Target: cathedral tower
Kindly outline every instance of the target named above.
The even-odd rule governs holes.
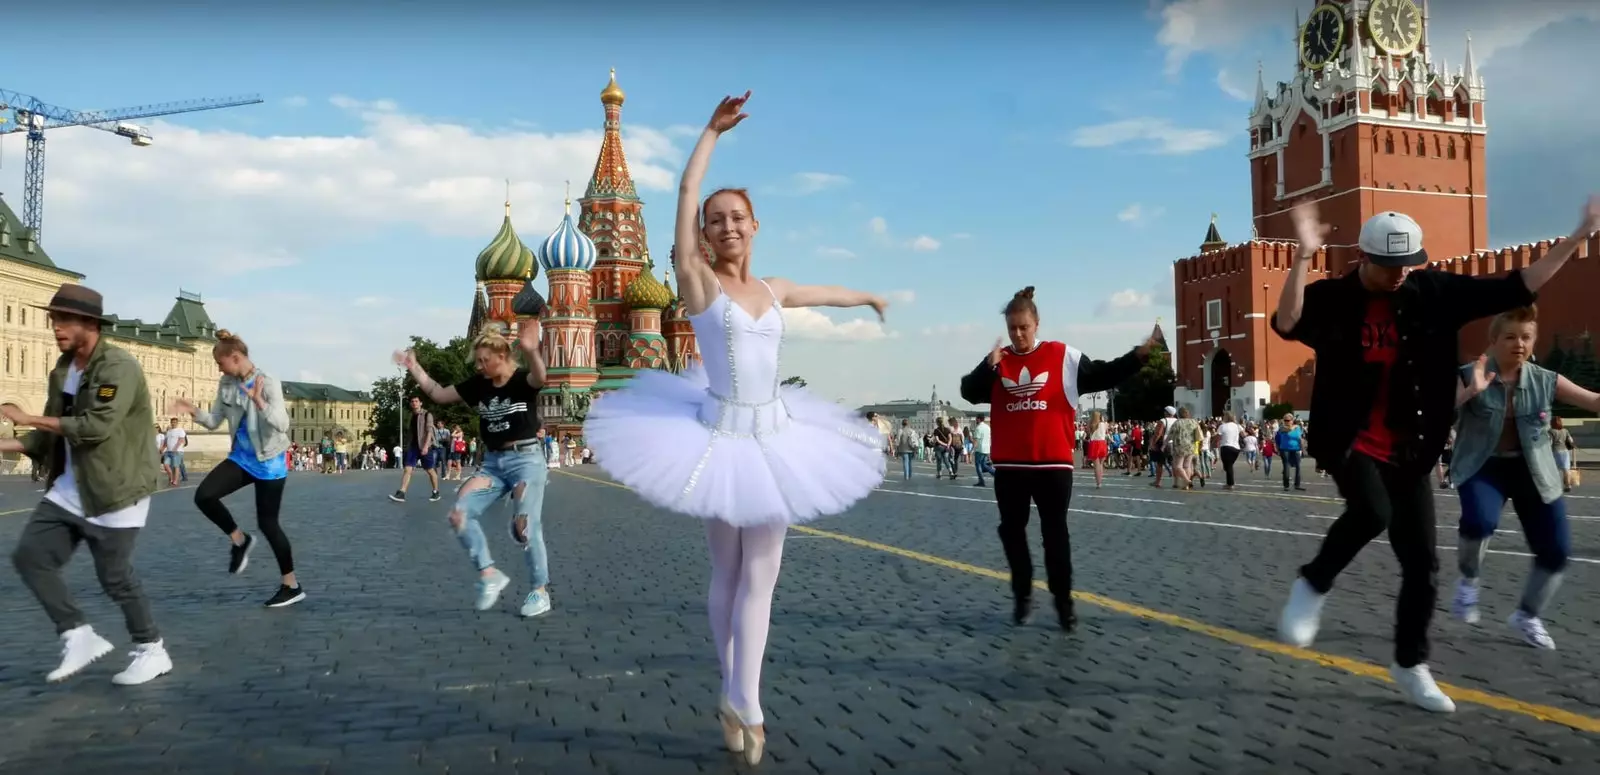
[[[595,356],[595,326],[591,273],[596,261],[596,246],[573,222],[570,197],[566,202],[566,214],[554,232],[541,244],[539,259],[545,269],[549,296],[543,321],[543,350],[547,363],[549,387],[541,397],[541,416],[552,422],[565,418],[565,409],[561,404],[561,393],[587,393],[599,378]]]
[[[501,228],[491,242],[481,251],[476,260],[476,280],[484,289],[486,307],[481,318],[475,309],[471,325],[481,326],[490,323],[499,323],[507,332],[512,331],[516,317],[512,302],[532,279],[536,263],[533,252],[524,245],[512,227],[509,189]]]
[[[622,366],[629,339],[628,307],[622,299],[624,292],[644,270],[649,257],[642,206],[628,168],[620,131],[620,115],[626,94],[617,85],[613,69],[610,81],[600,95],[605,117],[602,146],[584,196],[580,200],[579,228],[592,240],[597,252],[592,278],[598,352],[597,361],[601,366]]]

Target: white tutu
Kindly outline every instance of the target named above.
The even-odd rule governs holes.
[[[585,421],[584,436],[603,470],[656,506],[705,519],[718,519],[737,526],[777,523],[795,524],[843,512],[883,482],[886,461],[878,429],[846,408],[815,397],[802,388],[783,386],[774,402],[737,405],[713,396],[706,372],[698,365],[680,376],[655,370],[637,372],[627,387],[596,398]]]

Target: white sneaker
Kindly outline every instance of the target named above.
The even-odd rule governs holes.
[[[528,594],[520,611],[521,617],[536,617],[549,612],[552,607],[551,601],[547,591],[533,591]]]
[[[1477,624],[1480,620],[1480,613],[1478,609],[1479,595],[1479,586],[1474,582],[1462,577],[1458,582],[1452,606],[1452,611],[1455,616],[1462,621],[1469,624]]]
[[[497,569],[487,576],[481,576],[477,584],[478,594],[475,604],[476,611],[485,611],[495,606],[501,594],[510,583],[510,578]]]
[[[113,676],[113,684],[127,686],[143,684],[168,673],[173,669],[173,664],[168,653],[164,647],[164,642],[160,641],[153,643],[139,644],[131,654],[132,660],[127,669]]]
[[[46,675],[47,682],[60,682],[77,674],[94,662],[112,651],[114,647],[112,643],[100,636],[87,624],[61,634],[62,660],[58,668]]]
[[[1390,675],[1408,700],[1419,707],[1432,712],[1449,713],[1455,710],[1455,703],[1439,689],[1426,665],[1420,664],[1410,668],[1401,668],[1397,663],[1390,666]]]
[[[1555,645],[1553,639],[1548,633],[1540,618],[1528,615],[1520,609],[1513,613],[1508,622],[1511,627],[1517,630],[1525,642],[1534,647],[1547,650],[1555,650]]]
[[[1297,578],[1291,590],[1290,597],[1280,616],[1279,629],[1280,638],[1286,643],[1303,648],[1313,644],[1320,625],[1320,616],[1326,596],[1317,592],[1304,578]]]

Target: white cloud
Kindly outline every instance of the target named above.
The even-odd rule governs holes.
[[[909,246],[912,250],[920,252],[927,252],[936,251],[941,247],[941,243],[937,240],[927,235],[921,235],[910,241]]]
[[[411,113],[390,100],[364,102],[339,96],[328,101],[357,123],[348,134],[258,136],[230,130],[202,130],[160,120],[147,124],[155,144],[135,149],[95,131],[73,130],[51,134],[45,190],[44,245],[58,265],[88,274],[88,284],[117,292],[117,313],[161,319],[178,285],[204,294],[212,319],[245,335],[262,364],[287,374],[316,373],[333,383],[364,389],[361,377],[395,373],[387,355],[411,333],[441,340],[463,334],[471,299],[473,254],[498,229],[509,177],[514,220],[525,241],[534,243],[559,222],[566,180],[580,196],[591,173],[602,138],[602,106],[584,101],[569,110],[580,131],[558,132],[475,126]],[[624,138],[633,179],[642,192],[672,191],[683,156],[671,135],[629,120],[624,113]],[[433,237],[465,238],[459,255],[363,249],[365,241],[407,230]],[[21,163],[0,168],[0,187],[15,210],[22,210]],[[408,289],[374,291],[369,285],[408,271],[425,271],[427,281]],[[652,225],[670,218],[670,206],[646,211]],[[21,159],[21,139],[7,139],[7,149]]]
[[[875,216],[868,221],[868,227],[871,232],[876,235],[886,235],[888,231],[887,221],[882,216]]]
[[[1143,224],[1158,218],[1165,213],[1164,208],[1154,207],[1147,210],[1141,203],[1132,203],[1117,214],[1117,219],[1122,222],[1138,225]]]
[[[1136,143],[1144,152],[1166,155],[1179,155],[1193,153],[1219,147],[1228,142],[1229,136],[1220,130],[1180,127],[1165,119],[1146,117],[1120,120],[1107,123],[1079,128],[1071,134],[1070,143],[1076,147],[1089,148],[1104,148]]]
[[[916,295],[913,290],[905,289],[907,290],[893,290],[885,293],[884,297],[893,304],[908,305],[915,301]]]
[[[1255,98],[1254,84],[1247,84],[1237,79],[1231,70],[1225,67],[1218,70],[1216,80],[1217,87],[1228,96],[1236,100],[1244,102],[1253,102]]]
[[[800,340],[823,341],[872,341],[892,337],[880,321],[861,318],[844,321],[836,321],[820,311],[809,308],[783,308],[787,336]]]
[[[1107,299],[1099,304],[1096,312],[1101,315],[1114,314],[1129,310],[1147,309],[1153,305],[1153,297],[1152,293],[1138,291],[1134,289],[1123,289],[1114,293]]]
[[[816,251],[818,255],[828,258],[841,259],[851,259],[856,258],[857,254],[847,248],[831,246],[818,247]]]
[[[1166,49],[1166,71],[1169,76],[1177,76],[1188,58],[1197,53],[1230,49],[1248,41],[1263,27],[1281,24],[1287,40],[1292,27],[1292,9],[1295,4],[1279,0],[1175,0],[1160,8],[1161,25],[1157,33],[1157,42]]]
[[[783,188],[783,192],[795,195],[808,195],[845,186],[850,183],[850,179],[843,175],[819,172],[802,172],[794,174],[791,179]]]

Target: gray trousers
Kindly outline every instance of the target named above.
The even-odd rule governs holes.
[[[12,557],[13,563],[26,586],[31,590],[55,625],[58,635],[88,623],[73,600],[61,573],[80,543],[87,543],[101,586],[108,596],[122,608],[128,633],[136,643],[154,643],[161,639],[152,617],[150,606],[133,571],[131,560],[139,528],[107,528],[95,525],[48,500],[42,500],[25,527]]]

